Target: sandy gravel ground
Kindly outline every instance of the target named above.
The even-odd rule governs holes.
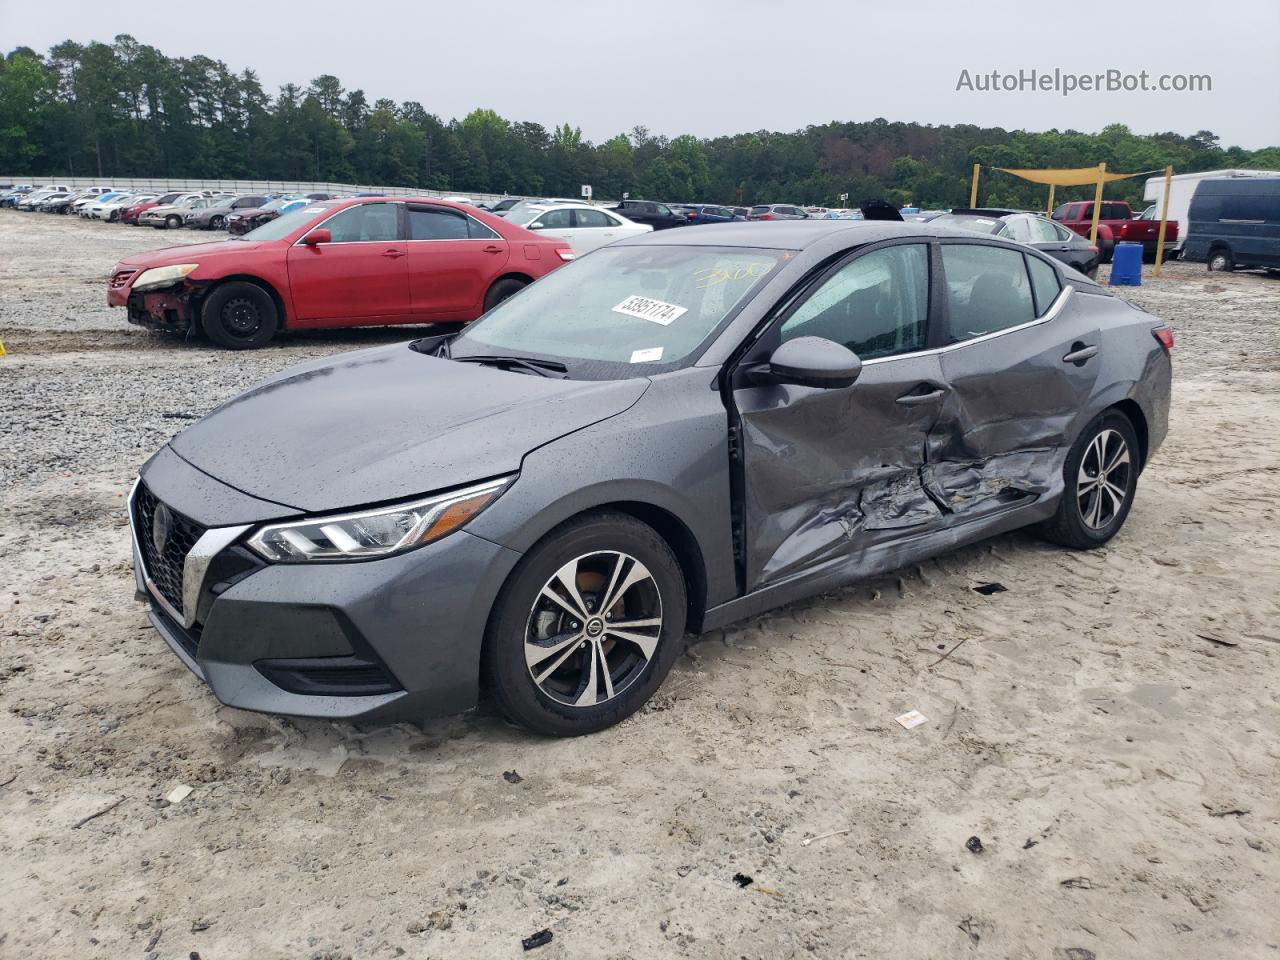
[[[103,279],[127,251],[197,237],[0,211],[0,335],[11,354],[0,361],[0,549],[5,594],[0,619],[0,957],[31,958],[495,958],[524,956],[520,939],[549,928],[555,940],[528,955],[550,958],[1167,958],[1280,958],[1280,603],[1280,277],[1212,274],[1178,263],[1131,295],[1177,328],[1172,434],[1145,475],[1127,528],[1106,550],[1073,554],[1020,533],[998,538],[881,579],[778,610],[703,639],[682,659],[650,708],[610,732],[568,743],[533,739],[484,711],[427,725],[374,728],[270,718],[222,708],[162,645],[132,597],[123,497],[139,463],[190,417],[299,358],[406,337],[404,330],[299,339],[247,356],[137,331],[104,305]],[[913,708],[929,721],[906,732],[892,718]],[[161,799],[180,783],[195,789],[177,805]],[[973,585],[1000,581],[1008,591],[982,597]]]

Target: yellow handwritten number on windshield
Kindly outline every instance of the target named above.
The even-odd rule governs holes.
[[[697,282],[697,288],[704,289],[727,282],[758,278],[768,272],[772,268],[772,263],[753,263],[749,264],[738,264],[720,265],[704,268],[695,272],[694,278]]]

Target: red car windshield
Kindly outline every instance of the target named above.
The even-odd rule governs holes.
[[[282,215],[274,220],[270,221],[259,227],[242,235],[239,239],[257,242],[269,242],[281,239],[298,229],[322,213],[329,211],[335,204],[322,202],[309,205]]]

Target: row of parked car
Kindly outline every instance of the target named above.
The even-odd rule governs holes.
[[[164,229],[189,228],[227,231],[235,235],[243,234],[285,213],[317,200],[330,199],[331,194],[241,194],[212,190],[158,192],[154,191],[122,190],[99,186],[74,190],[55,183],[38,188],[28,185],[19,185],[0,192],[0,205],[22,210],[68,215],[74,214],[84,218]]]

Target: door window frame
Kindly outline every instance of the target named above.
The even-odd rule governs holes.
[[[863,360],[863,366],[894,361],[936,352],[930,347],[939,306],[939,285],[934,282],[940,267],[940,258],[935,241],[928,237],[912,236],[894,238],[867,244],[846,252],[817,267],[778,303],[763,320],[758,330],[745,340],[737,352],[737,358],[729,361],[734,374],[766,359],[781,343],[781,329],[792,315],[831,279],[854,260],[890,247],[906,245],[926,246],[927,290],[923,349]]]
[[[375,244],[400,243],[406,242],[407,230],[407,216],[405,202],[396,200],[379,200],[371,203],[355,204],[335,210],[330,215],[308,227],[298,239],[294,242],[293,246],[305,246],[305,237],[314,231],[322,228],[334,218],[356,208],[381,204],[392,205],[398,208],[397,215],[397,227],[398,239],[392,240],[336,241],[326,246],[349,246]]]
[[[741,375],[765,360],[780,344],[781,325],[824,283],[855,258],[890,246],[914,243],[928,245],[929,290],[925,326],[925,347],[919,350],[863,360],[861,365],[866,366],[947,353],[1050,322],[1060,314],[1075,292],[1074,285],[1062,276],[1054,260],[1031,250],[1019,250],[1006,243],[977,236],[971,238],[901,237],[867,244],[816,267],[783,296],[761,321],[757,328],[745,337],[725,362],[726,380],[732,390],[744,386]],[[1049,265],[1059,275],[1060,293],[1043,314],[1027,322],[957,342],[941,342],[948,328],[949,310],[941,248],[948,244],[964,244],[992,246],[1022,254],[1029,286],[1031,281],[1027,258],[1034,257]]]
[[[989,242],[982,238],[940,238],[936,241],[937,259],[937,290],[938,322],[929,328],[933,333],[927,353],[942,353],[984,342],[1052,321],[1062,310],[1075,289],[1069,281],[1064,283],[1054,261],[1029,249],[1018,250],[1006,244]],[[941,342],[949,328],[949,304],[947,293],[945,266],[942,257],[942,247],[953,244],[996,247],[1021,254],[1023,261],[1023,269],[1032,299],[1033,313],[1037,308],[1036,301],[1027,259],[1034,257],[1049,265],[1058,276],[1060,288],[1058,295],[1043,313],[1032,320],[963,340],[949,343]],[[935,298],[931,296],[931,303],[935,303]]]
[[[465,212],[455,208],[417,201],[406,201],[401,203],[401,223],[400,230],[404,243],[425,243],[490,242],[505,240],[496,230]],[[413,209],[432,212],[443,212],[462,217],[467,223],[468,236],[453,238],[412,239],[409,217]],[[473,221],[491,235],[478,238],[471,236]]]

